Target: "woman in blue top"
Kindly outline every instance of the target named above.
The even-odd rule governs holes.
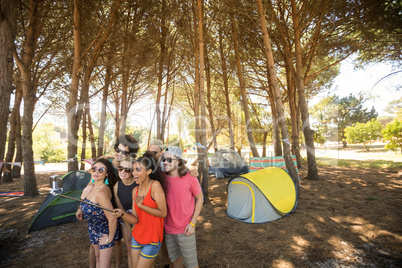
[[[111,259],[115,242],[119,235],[117,219],[110,212],[85,203],[81,203],[80,208],[83,213],[84,218],[88,221],[88,229],[91,246],[94,248],[96,260],[96,267],[111,267]],[[116,181],[116,178],[113,166],[107,159],[98,159],[94,164],[92,168],[91,181],[83,191],[81,197],[83,200],[100,206],[108,209],[113,210],[112,199],[113,197],[112,192],[108,184],[109,181]]]

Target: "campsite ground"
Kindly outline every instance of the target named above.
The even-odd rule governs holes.
[[[209,202],[205,204],[201,215],[197,223],[197,244],[200,267],[402,267],[402,161],[399,169],[380,169],[328,166],[319,166],[320,181],[305,180],[306,168],[300,169],[301,183],[297,210],[293,214],[278,221],[264,224],[247,224],[230,218],[226,215],[227,185],[228,179],[219,179],[211,178],[209,182]],[[66,172],[38,172],[37,179],[39,195],[35,197],[0,197],[0,267],[87,267],[89,245],[86,222],[77,222],[44,229],[27,234],[27,230],[33,217],[49,191],[49,175],[62,174]],[[11,183],[0,183],[1,191],[23,190],[23,177]],[[157,257],[155,267],[163,267],[161,255]],[[123,259],[123,267],[127,267],[125,259]]]

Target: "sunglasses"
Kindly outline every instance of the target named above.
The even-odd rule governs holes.
[[[131,173],[132,171],[132,169],[131,168],[119,167],[118,168],[119,173],[120,172]]]
[[[177,159],[178,158],[174,158],[166,157],[168,158],[162,157],[161,160],[163,162],[167,161],[168,163],[172,163],[172,161]]]
[[[97,170],[99,174],[101,174],[105,172],[106,170],[106,169],[102,167],[98,168],[94,166],[94,167],[91,168],[91,169],[94,174]]]
[[[124,155],[125,156],[129,154],[129,151],[122,150],[118,148],[114,151],[117,153],[120,153]]]

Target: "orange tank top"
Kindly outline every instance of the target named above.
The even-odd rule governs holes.
[[[154,216],[146,212],[138,207],[133,201],[135,209],[139,222],[135,224],[132,233],[133,236],[136,241],[141,244],[147,244],[155,242],[162,242],[163,238],[163,232],[164,218]],[[152,199],[151,195],[152,183],[148,192],[143,201],[143,205],[153,208],[157,208],[156,202]],[[138,194],[138,188],[137,188],[135,196],[139,195]]]

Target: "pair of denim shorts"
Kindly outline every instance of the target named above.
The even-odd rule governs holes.
[[[132,241],[131,245],[132,249],[139,250],[141,250],[141,256],[148,259],[152,259],[156,258],[158,254],[162,244],[161,242],[155,242],[147,244],[142,244],[138,243],[132,236]]]

